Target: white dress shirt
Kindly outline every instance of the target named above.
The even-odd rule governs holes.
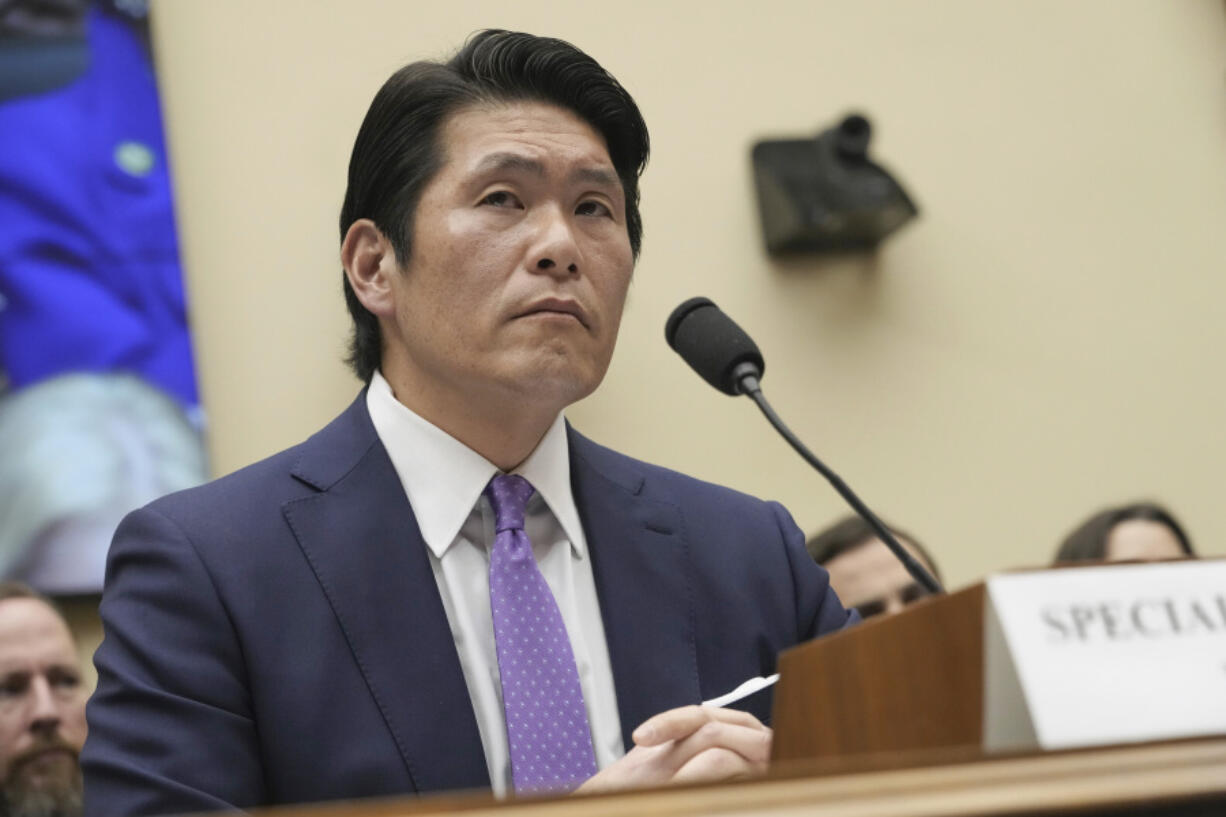
[[[398,402],[381,373],[374,373],[367,395],[367,406],[376,431],[400,479],[424,539],[475,714],[494,793],[500,797],[511,790],[511,768],[489,596],[489,551],[495,536],[493,510],[482,491],[499,470],[494,464]],[[526,478],[536,490],[525,511],[525,525],[539,568],[556,599],[571,642],[591,728],[596,764],[601,770],[624,754],[615,690],[591,564],[584,535],[571,490],[568,442],[563,418],[560,414],[535,450],[514,472]]]

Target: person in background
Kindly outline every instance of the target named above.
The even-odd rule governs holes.
[[[812,536],[806,543],[806,548],[815,561],[829,572],[831,585],[844,605],[857,610],[862,618],[899,612],[906,606],[926,596],[927,592],[909,573],[864,520],[853,515],[842,519]],[[928,552],[909,534],[889,526],[896,537],[935,578],[940,579],[939,570]]]
[[[22,584],[10,581],[0,582],[0,796],[0,813],[9,817],[76,817],[82,813],[82,777],[78,757],[86,736],[85,697],[75,642],[66,622],[49,600]]]
[[[1166,508],[1154,502],[1140,501],[1099,511],[1087,519],[1066,536],[1055,555],[1054,563],[1086,561],[1152,561],[1191,557],[1196,555],[1190,540],[1182,526]]]

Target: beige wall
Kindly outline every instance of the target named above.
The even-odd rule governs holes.
[[[1044,562],[1071,523],[1104,503],[1146,495],[1169,501],[1207,552],[1226,555],[1224,483],[1226,304],[1226,15],[1219,0],[831,2],[565,4],[542,0],[471,2],[211,0],[155,3],[155,33],[176,179],[182,236],[215,469],[224,473],[304,438],[352,399],[358,385],[339,363],[348,324],[339,290],[337,219],[349,149],[366,105],[383,79],[406,60],[445,54],[480,26],[511,27],[568,38],[600,59],[636,96],[652,130],[654,153],[643,183],[646,240],[612,369],[601,392],[568,413],[580,430],[635,455],[787,503],[803,528],[813,529],[843,512],[841,501],[764,425],[751,403],[719,396],[688,371],[662,341],[662,324],[673,305],[695,293],[714,298],[756,337],[767,358],[766,392],[792,426],[885,516],[912,530],[934,550],[953,586],[997,568]],[[755,138],[812,133],[852,107],[867,111],[877,126],[876,154],[902,178],[922,207],[923,216],[872,257],[773,263],[761,250],[747,156]]]

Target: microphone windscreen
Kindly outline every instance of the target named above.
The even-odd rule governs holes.
[[[696,297],[683,302],[675,309],[667,320],[665,330],[667,342],[690,366],[712,386],[727,394],[734,396],[740,394],[740,388],[733,375],[734,370],[743,363],[750,363],[756,366],[759,379],[764,371],[764,360],[755,342],[708,298]]]

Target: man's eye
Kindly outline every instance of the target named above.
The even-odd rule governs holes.
[[[63,689],[76,689],[80,684],[80,678],[76,674],[68,672],[61,672],[59,673],[51,673],[48,678],[50,685],[56,688]]]
[[[576,214],[587,216],[611,216],[612,214],[609,208],[601,202],[594,200],[588,200],[579,204],[576,209]]]
[[[0,698],[8,698],[20,696],[25,692],[29,684],[28,678],[24,676],[14,676],[0,680]]]
[[[927,596],[927,592],[922,586],[917,583],[912,583],[902,590],[902,601],[904,605],[908,605],[917,601]]]
[[[883,613],[885,609],[884,603],[880,599],[856,605],[856,609],[859,613],[862,619],[866,619]]]
[[[487,195],[481,200],[481,204],[497,207],[502,207],[521,208],[522,205],[517,197],[508,191],[496,191]]]

